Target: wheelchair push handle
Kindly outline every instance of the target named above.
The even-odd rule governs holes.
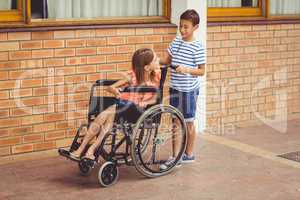
[[[128,92],[145,93],[155,93],[159,91],[159,88],[148,86],[139,86],[133,87],[135,86],[128,86],[130,87],[120,88],[119,87],[119,92]],[[119,80],[105,80],[101,79],[103,80],[97,80],[94,86],[108,86],[113,84],[117,82]]]
[[[95,83],[96,86],[108,86],[113,84],[117,82],[119,80],[106,80],[100,79],[102,80],[97,80]]]

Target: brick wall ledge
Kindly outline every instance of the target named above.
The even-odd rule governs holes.
[[[265,20],[255,20],[243,21],[221,22],[207,22],[207,26],[226,26],[239,25],[237,26],[244,25],[268,25],[285,24],[300,24],[300,19],[281,20],[267,20],[263,19]]]
[[[106,29],[125,28],[171,28],[178,27],[174,24],[170,23],[153,23],[151,24],[133,24],[113,25],[85,25],[57,26],[34,27],[20,27],[0,28],[0,33],[7,32],[31,32],[48,31],[67,30],[78,30],[97,29]]]

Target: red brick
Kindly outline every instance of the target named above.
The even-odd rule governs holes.
[[[85,57],[73,57],[69,58],[66,58],[66,65],[79,65],[86,64],[87,62],[87,58]]]
[[[29,32],[9,32],[8,35],[8,40],[30,40],[31,38],[31,33]]]
[[[95,82],[97,80],[102,79],[106,79],[107,78],[106,73],[98,73],[96,74],[91,74],[87,75],[87,81],[90,82]]]
[[[54,31],[54,39],[61,39],[70,38],[74,38],[75,36],[75,31],[71,30],[66,30],[68,31],[64,30],[66,31]]]
[[[65,119],[65,114],[63,113],[54,113],[52,114],[45,114],[44,117],[44,121],[46,122],[61,121]]]
[[[10,155],[10,147],[4,147],[0,148],[0,156],[3,156]]]
[[[33,132],[37,133],[41,132],[45,132],[53,130],[55,130],[55,122],[51,123],[47,123],[39,124],[33,126]]]
[[[49,59],[45,59],[44,62],[45,67],[52,67],[56,66],[54,67],[60,66],[64,66],[64,58],[53,58]]]
[[[86,38],[95,37],[95,30],[76,30],[75,33],[76,37],[79,38],[83,38],[88,37]]]
[[[117,35],[123,35],[121,36],[128,35],[135,35],[135,29],[131,28],[119,28],[121,29],[117,29],[116,34]]]
[[[13,146],[12,149],[12,154],[17,154],[21,153],[32,152],[33,150],[33,144],[23,144],[25,145],[21,145]]]
[[[84,66],[80,66],[76,68],[77,73],[95,73],[96,71],[96,65],[86,65]]]
[[[43,115],[32,115],[30,116],[26,116],[21,118],[21,124],[23,125],[27,125],[38,124],[43,122]]]
[[[71,56],[75,56],[75,49],[71,48],[67,48],[63,49],[55,49],[55,57],[64,57]]]
[[[66,46],[67,48],[72,47],[82,47],[86,46],[86,40],[80,39],[69,39],[71,40],[66,40]]]
[[[9,116],[9,110],[8,109],[6,110],[0,110],[0,118],[8,118]]]
[[[97,51],[96,47],[92,47],[88,48],[77,48],[76,51],[76,55],[80,56],[83,55],[94,55],[98,52]]]
[[[113,55],[108,55],[107,57],[107,61],[110,63],[116,62],[120,62],[129,61],[130,59],[129,60],[129,55],[125,54],[117,54]]]
[[[27,135],[23,136],[23,142],[26,143],[42,142],[44,138],[44,135],[42,134],[29,134],[31,135]]]
[[[93,38],[91,39],[87,39],[86,44],[86,46],[98,46],[96,47],[101,46],[105,46],[107,43],[107,39],[105,38]]]
[[[17,42],[0,42],[0,51],[8,51],[19,50],[19,43]]]
[[[9,59],[12,60],[20,60],[27,59],[31,59],[32,55],[31,51],[16,51],[14,52],[9,52]]]
[[[35,40],[44,40],[53,39],[54,37],[54,35],[52,31],[50,32],[32,32],[32,39]]]
[[[45,138],[46,142],[48,140],[60,139],[65,137],[65,132],[64,130],[61,130],[57,131],[48,132],[45,134]]]
[[[106,56],[102,55],[98,55],[96,56],[91,56],[87,57],[87,64],[91,64],[104,63],[106,62]]]
[[[163,41],[163,37],[160,35],[153,35],[149,36],[145,36],[145,38],[144,39],[146,43],[155,43],[162,42]]]
[[[106,47],[98,47],[97,50],[97,54],[114,54],[116,51],[116,47],[108,46],[109,47],[104,46]]]
[[[55,71],[55,75],[68,75],[75,74],[76,70],[75,72],[75,67],[73,66],[67,66],[69,67],[64,67],[56,68]]]
[[[26,107],[25,108],[21,108],[11,109],[10,116],[12,117],[25,116],[32,115],[32,108]]]
[[[34,148],[33,146],[34,151],[40,151],[45,150],[52,149],[56,148],[56,144],[55,141],[47,141],[49,142],[45,142],[33,144]]]
[[[63,76],[59,76],[57,77],[53,77],[45,78],[43,82],[44,82],[43,85],[44,86],[60,85],[64,84],[64,78]]]
[[[8,34],[6,33],[0,33],[0,41],[7,41],[8,38],[7,37]]]
[[[97,30],[96,31],[96,37],[111,36],[117,35],[116,34],[116,29],[99,29]]]
[[[8,52],[0,52],[0,61],[8,61]]]
[[[126,37],[109,37],[107,40],[107,45],[121,45],[126,43]]]
[[[23,127],[18,127],[9,129],[9,132],[10,136],[19,136],[26,135],[32,132],[32,126],[21,126]]]
[[[43,80],[41,79],[25,79],[27,80],[22,80],[21,82],[21,86],[22,88],[29,87],[41,87],[43,82]]]
[[[39,68],[43,67],[43,60],[25,60],[20,62],[20,66],[22,69],[26,69]]]
[[[46,40],[44,41],[43,42],[43,48],[63,48],[65,47],[65,43],[64,40]]]
[[[66,76],[65,78],[65,82],[66,84],[75,83],[80,83],[85,82],[85,76],[81,75],[74,75],[70,76]]]
[[[9,91],[0,91],[0,99],[8,99],[9,97]]]
[[[135,46],[133,45],[125,45],[121,46],[118,46],[117,49],[117,53],[129,53],[133,54],[134,50],[135,50]]]
[[[143,36],[128,36],[127,41],[128,44],[143,43],[144,43],[145,39],[145,37]]]
[[[26,42],[21,42],[21,49],[38,49],[42,48],[42,42],[40,41],[24,41]]]

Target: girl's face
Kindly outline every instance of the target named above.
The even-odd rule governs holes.
[[[159,60],[159,59],[156,54],[156,53],[153,52],[153,57],[154,55],[153,59],[150,64],[149,64],[145,66],[145,70],[149,70],[150,72],[152,71],[156,71],[154,70],[160,69]]]

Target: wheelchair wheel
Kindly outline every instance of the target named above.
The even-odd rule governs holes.
[[[88,176],[91,172],[94,164],[91,164],[90,161],[85,158],[81,159],[78,163],[79,170],[81,175],[86,176]]]
[[[134,165],[140,173],[147,177],[156,177],[164,175],[171,172],[180,160],[185,150],[187,142],[187,129],[182,115],[175,107],[159,104],[161,105],[156,105],[146,110],[138,120],[134,128],[132,136],[131,155]],[[146,134],[147,130],[151,130],[151,132]]]
[[[98,179],[101,186],[106,187],[110,186],[116,183],[119,177],[119,170],[117,166],[112,162],[108,161],[104,163],[99,170],[98,175]]]

